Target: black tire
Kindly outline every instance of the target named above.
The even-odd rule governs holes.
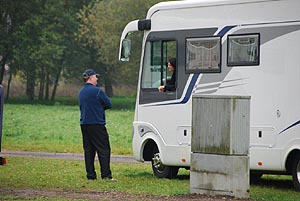
[[[250,172],[250,182],[251,184],[255,184],[258,183],[258,182],[262,176],[264,174],[255,172]]]
[[[161,178],[167,178],[171,179],[176,177],[178,173],[179,168],[177,167],[171,166],[167,166],[163,164],[162,163],[160,157],[159,152],[157,147],[156,146],[153,152],[153,156],[151,161],[152,167],[153,172],[156,177]]]
[[[296,191],[300,191],[300,155],[298,155],[294,158],[292,166],[292,177],[294,186]]]

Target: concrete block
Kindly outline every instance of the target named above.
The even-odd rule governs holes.
[[[204,154],[200,153],[192,153],[191,158],[190,181],[190,192],[194,193],[212,195],[226,195],[235,197],[240,198],[248,198],[250,186],[249,181],[249,156],[229,155]]]

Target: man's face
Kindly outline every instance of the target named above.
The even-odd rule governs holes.
[[[90,83],[92,83],[95,87],[97,85],[98,77],[95,75],[91,75],[89,78]]]

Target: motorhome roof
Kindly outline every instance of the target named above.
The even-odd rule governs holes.
[[[222,5],[234,4],[247,3],[261,2],[276,1],[283,1],[281,0],[186,0],[182,1],[173,1],[161,2],[152,6],[149,10],[147,14],[147,19],[150,19],[152,15],[156,12],[160,10],[164,10],[185,8],[194,7],[200,7]]]

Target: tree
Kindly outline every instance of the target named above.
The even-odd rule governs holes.
[[[1,15],[0,32],[0,84],[2,82],[6,64],[10,67],[7,91],[9,87],[12,75],[18,73],[26,83],[26,93],[30,100],[35,99],[35,92],[38,91],[38,96],[40,100],[54,100],[57,88],[61,78],[79,77],[85,67],[95,68],[101,75],[100,82],[104,82],[106,91],[111,97],[113,94],[112,86],[117,84],[128,85],[135,85],[137,78],[141,43],[133,43],[133,49],[138,50],[133,53],[131,62],[122,65],[118,60],[119,39],[124,26],[130,21],[135,19],[144,18],[146,12],[149,7],[159,1],[155,0],[144,1],[140,0],[97,0],[82,0],[78,1],[62,0],[0,0],[0,11]],[[138,37],[142,38],[142,33],[138,33]]]
[[[10,78],[8,83],[7,92],[7,99],[9,94],[9,89],[11,78],[13,73],[16,73],[17,70],[15,69],[16,65],[13,65],[13,48],[18,45],[18,40],[13,36],[18,30],[21,25],[28,19],[31,17],[32,13],[36,13],[37,4],[37,0],[30,0],[26,1],[18,0],[0,0],[0,12],[1,16],[0,31],[0,84],[2,84],[6,64],[10,64]]]
[[[125,64],[121,64],[118,59],[120,37],[123,29],[127,23],[133,20],[144,18],[148,9],[155,3],[160,2],[156,0],[145,1],[141,0],[104,0],[85,7],[79,12],[79,19],[81,20],[78,38],[82,41],[86,42],[89,46],[97,50],[98,62],[102,64],[97,71],[104,75],[105,81],[105,91],[111,96],[113,95],[112,90],[112,84],[136,84],[139,62],[138,58],[140,54],[141,44],[141,33],[136,37],[140,37],[139,43],[133,43],[133,49],[137,49],[132,56],[133,57],[132,62]]]
[[[59,1],[53,0],[48,0],[46,1],[39,1],[38,7],[39,7],[38,11],[21,26],[14,36],[19,40],[18,45],[14,50],[14,58],[19,67],[19,71],[26,81],[27,85],[26,93],[30,100],[33,100],[35,96],[35,86],[39,84],[38,96],[39,100],[48,100],[50,96],[50,88],[53,88],[51,96],[51,100],[54,100],[59,81],[62,75],[66,76],[71,75],[74,68],[78,67],[84,64],[79,59],[75,59],[84,51],[75,41],[74,32],[76,32],[78,25],[76,18],[76,12],[86,3],[90,1],[73,1],[63,0]]]

